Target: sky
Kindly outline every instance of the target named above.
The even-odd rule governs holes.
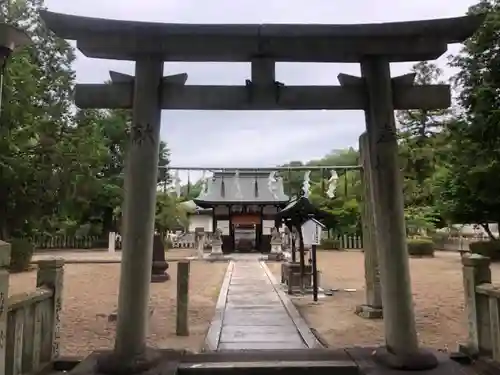
[[[305,161],[320,158],[333,150],[357,146],[358,137],[364,129],[364,117],[361,111],[194,111],[162,111],[161,139],[166,141],[171,151],[171,166],[257,167],[272,166],[295,160]],[[63,13],[94,17],[128,20],[181,23],[306,23],[340,24],[402,21],[463,16],[474,0],[311,0],[305,1],[289,0],[47,0],[46,5],[49,10]],[[165,74],[188,73],[188,84],[198,84],[243,85],[250,75],[250,63],[165,63]],[[339,72],[359,75],[359,64],[322,64],[278,63],[276,69],[276,79],[288,85],[336,85]],[[132,62],[91,59],[78,53],[75,67],[78,83],[99,83],[108,79],[110,70],[133,74],[134,66]],[[412,63],[400,63],[391,65],[392,76],[408,73]],[[447,54],[437,61],[448,76],[454,73],[446,67]],[[448,53],[455,53],[460,46],[450,46]]]

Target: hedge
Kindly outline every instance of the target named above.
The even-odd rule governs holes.
[[[492,240],[490,241],[482,241],[474,242],[469,244],[469,248],[471,252],[477,254],[488,257],[493,261],[500,261],[500,240]]]
[[[320,249],[329,250],[340,250],[341,246],[340,241],[336,239],[328,238],[326,238],[321,240],[321,244],[319,246]]]
[[[438,232],[434,233],[433,233],[431,237],[432,240],[436,246],[442,246],[446,243],[448,242],[449,238],[450,237],[448,233]]]
[[[434,243],[431,239],[425,238],[419,238],[417,239],[407,239],[407,243],[408,251],[409,255],[413,256],[426,257],[434,257]]]
[[[21,272],[29,269],[30,264],[34,253],[34,246],[29,240],[25,239],[13,239],[11,242],[11,251],[10,270],[14,272]]]

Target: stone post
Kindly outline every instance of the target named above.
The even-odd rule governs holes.
[[[269,256],[268,254],[268,259],[276,261],[277,260],[281,260],[282,256],[282,241],[281,236],[277,228],[276,227],[272,229],[272,234],[270,243],[271,247],[271,250]]]
[[[153,283],[164,282],[169,280],[170,276],[166,272],[169,267],[168,263],[166,262],[165,247],[162,235],[158,234],[154,234],[153,241],[153,247],[151,281]]]
[[[116,249],[116,232],[109,232],[108,239],[108,251],[110,254],[114,254]]]
[[[490,259],[477,254],[472,255],[462,257],[464,290],[465,298],[465,307],[467,316],[468,332],[468,340],[465,346],[460,345],[460,350],[470,356],[474,356],[485,350],[491,348],[490,342],[489,324],[480,324],[489,318],[489,305],[488,296],[476,293],[476,287],[481,284],[486,283],[491,283]]]
[[[362,215],[363,244],[364,256],[366,303],[356,307],[356,313],[362,317],[371,319],[382,318],[382,304],[380,280],[378,260],[378,253],[376,241],[376,231],[374,210],[373,183],[371,176],[371,171],[372,165],[369,152],[368,136],[364,132],[359,139],[359,146],[361,162],[363,169],[361,172],[361,182],[363,190]]]
[[[176,326],[176,334],[179,336],[189,336],[188,314],[189,294],[189,283],[190,261],[183,260],[178,262],[177,267],[177,303]]]
[[[210,257],[221,257],[223,256],[222,245],[222,240],[218,239],[214,239],[213,241],[212,239],[212,246],[211,250]]]
[[[213,236],[211,244],[212,248],[211,249],[210,257],[217,258],[221,258],[223,257],[222,244],[222,231],[218,228],[216,228],[213,234]]]
[[[402,185],[402,178],[399,165],[397,136],[394,115],[392,86],[389,61],[381,56],[368,56],[360,62],[367,95],[367,107],[365,111],[370,157],[372,161],[371,169],[374,193],[375,220],[377,233],[376,237],[382,286],[382,294],[386,347],[377,349],[375,355],[379,361],[390,367],[410,369],[429,369],[438,366],[437,358],[430,352],[420,349],[416,329],[409,266],[409,260],[407,248]]]
[[[10,264],[11,244],[1,241],[0,242],[0,338],[3,342],[0,346],[0,374],[4,375],[6,367],[6,348],[5,344],[7,333],[8,302],[9,282],[9,272],[8,268]]]
[[[43,286],[52,289],[54,294],[52,298],[53,304],[52,312],[53,328],[51,341],[52,343],[52,351],[50,360],[53,360],[59,356],[59,348],[60,332],[61,322],[60,324],[62,305],[63,282],[64,272],[64,259],[50,259],[48,260],[42,260],[38,262],[38,268],[36,284],[38,288]]]
[[[114,351],[111,356],[101,358],[99,364],[101,372],[134,372],[146,370],[156,363],[157,353],[146,350],[146,341],[149,312],[148,304],[149,299],[153,243],[158,166],[158,156],[160,137],[161,105],[161,87],[163,72],[163,62],[160,57],[150,56],[139,56],[135,64],[135,70],[133,108],[133,121],[126,164],[125,193],[123,225],[123,241],[116,335]]]
[[[197,252],[198,258],[203,259],[204,255],[205,239],[205,232],[203,232],[199,231],[201,232],[196,232],[197,248]]]

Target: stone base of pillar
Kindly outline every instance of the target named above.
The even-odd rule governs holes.
[[[462,344],[458,344],[458,351],[449,353],[449,358],[454,361],[462,365],[471,365],[475,362],[474,361],[478,359],[479,355],[478,353],[473,350],[471,350],[467,347]]]
[[[399,356],[389,351],[387,347],[380,347],[375,350],[373,354],[374,360],[385,367],[406,371],[423,371],[433,369],[437,367],[439,363],[437,356],[430,350],[420,348],[417,353],[405,356]]]
[[[282,252],[281,246],[281,242],[277,243],[271,243],[271,253],[276,254],[281,254]]]
[[[222,241],[213,241],[212,243],[212,247],[211,251],[210,256],[216,256],[218,257],[223,256],[222,247]]]
[[[139,374],[150,370],[159,365],[163,358],[162,353],[156,349],[146,348],[144,352],[131,358],[129,356],[125,361],[122,357],[118,357],[114,352],[108,353],[104,353],[97,358],[96,367],[97,373],[109,375],[126,375]]]
[[[463,354],[471,358],[476,359],[479,357],[479,352],[475,349],[471,348],[468,344],[459,344],[458,347],[458,352]]]
[[[170,276],[166,273],[162,274],[154,275],[152,273],[151,279],[151,283],[160,283],[165,282],[170,280]]]
[[[198,243],[197,254],[198,258],[203,259],[204,255],[204,248],[203,243],[199,244]]]
[[[169,266],[167,262],[165,261],[154,261],[152,264],[152,268],[151,281],[152,283],[156,283],[168,281],[170,277],[166,271],[167,270]]]
[[[285,259],[283,253],[271,253],[269,254],[268,255],[267,260],[272,261],[283,261]]]
[[[381,307],[376,307],[368,305],[359,305],[356,307],[355,314],[356,314],[361,317],[367,319],[379,319],[383,318],[383,311]]]

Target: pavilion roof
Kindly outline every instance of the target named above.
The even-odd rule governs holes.
[[[283,62],[357,62],[367,55],[385,55],[391,61],[415,61],[435,59],[445,52],[448,44],[461,42],[473,34],[483,20],[483,16],[469,16],[453,18],[391,23],[340,25],[316,24],[172,24],[100,19],[42,11],[41,15],[47,26],[60,37],[77,41],[77,46],[83,54],[89,57],[128,60],[135,60],[139,55],[152,54],[162,57],[166,61],[250,61],[254,58],[264,57]]]
[[[305,222],[309,218],[314,218],[318,220],[322,220],[332,216],[332,215],[316,207],[307,197],[303,196],[299,196],[293,198],[284,208],[277,213],[276,217],[284,219],[291,219],[292,221],[296,221]]]

